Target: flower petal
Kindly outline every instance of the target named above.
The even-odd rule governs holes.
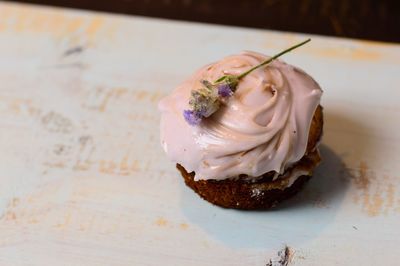
[[[192,125],[193,126],[200,124],[202,117],[201,115],[191,110],[184,110],[183,113],[184,118],[188,124]]]

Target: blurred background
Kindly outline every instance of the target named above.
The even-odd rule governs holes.
[[[24,2],[110,12],[181,20],[260,28],[285,31],[301,32],[333,36],[356,38],[392,42],[400,42],[400,1],[395,0],[260,0],[124,0],[102,1],[98,0],[20,0]]]

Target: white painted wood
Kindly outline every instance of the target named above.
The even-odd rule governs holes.
[[[292,265],[398,265],[400,238],[400,106],[400,46],[314,36],[310,44],[286,56],[284,60],[301,67],[315,77],[324,89],[325,133],[322,150],[324,160],[314,178],[301,194],[275,210],[266,212],[244,212],[220,209],[201,200],[184,185],[173,164],[166,159],[159,145],[157,102],[197,68],[222,57],[246,49],[272,54],[309,36],[305,35],[177,22],[11,4],[0,3],[0,265],[263,265],[286,244],[293,250]]]

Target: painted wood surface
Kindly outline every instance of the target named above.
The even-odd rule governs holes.
[[[323,162],[304,191],[275,210],[266,212],[245,212],[221,209],[205,202],[185,187],[173,164],[168,161],[159,144],[159,115],[156,102],[200,66],[241,50],[252,50],[272,54],[308,37],[296,34],[196,24],[12,4],[0,3],[0,265],[264,265],[286,244],[291,250],[291,265],[399,265],[400,254],[397,250],[400,243],[400,46],[314,36],[310,44],[286,56],[287,62],[300,66],[314,77],[324,89],[325,133],[322,148]]]

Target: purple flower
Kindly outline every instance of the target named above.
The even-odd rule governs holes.
[[[184,110],[183,113],[184,118],[188,123],[189,124],[193,126],[198,125],[201,121],[202,117],[200,113],[192,111],[193,110]]]
[[[229,101],[227,98],[233,95],[237,88],[239,81],[253,71],[261,67],[269,65],[275,60],[284,54],[293,50],[301,46],[310,41],[309,39],[301,43],[291,47],[283,51],[238,75],[228,74],[224,75],[213,82],[206,80],[199,80],[202,86],[196,90],[192,90],[189,102],[190,110],[184,110],[183,113],[184,118],[190,125],[194,126],[199,124],[203,118],[209,117],[219,109],[221,105],[225,104]],[[273,87],[272,93],[275,95],[276,91]]]
[[[226,97],[230,97],[233,93],[232,89],[230,85],[226,83],[225,83],[218,85],[218,95],[225,98]]]

